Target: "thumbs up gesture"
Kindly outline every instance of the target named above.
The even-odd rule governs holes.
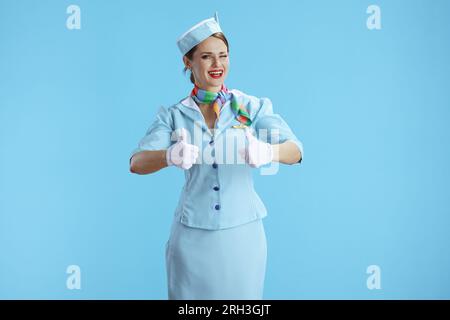
[[[185,128],[181,128],[180,133],[178,137],[177,142],[168,148],[166,152],[166,160],[168,166],[174,165],[182,169],[186,170],[192,167],[198,157],[199,153],[199,148],[195,145],[187,143],[187,139],[188,133]]]
[[[259,140],[253,135],[247,126],[245,129],[245,134],[248,141],[248,146],[244,149],[239,150],[241,157],[252,167],[257,168],[268,163],[272,162],[273,158],[273,150],[271,144],[263,142]]]

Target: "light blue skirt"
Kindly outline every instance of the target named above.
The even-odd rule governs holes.
[[[266,238],[263,223],[261,219],[232,228],[216,230],[208,230],[189,227],[174,219],[169,239],[166,245],[166,266],[168,285],[168,298],[177,300],[196,299],[214,300],[219,299],[252,299],[257,300],[262,299],[266,267],[267,249]]]

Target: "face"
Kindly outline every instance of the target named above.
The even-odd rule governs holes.
[[[186,67],[190,68],[194,75],[196,84],[200,89],[216,92],[220,91],[223,84],[228,73],[229,67],[229,59],[226,45],[222,40],[214,37],[210,37],[198,44],[191,61],[186,57],[183,58]]]

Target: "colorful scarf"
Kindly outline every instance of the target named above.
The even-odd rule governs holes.
[[[220,110],[227,101],[231,99],[230,105],[233,112],[237,120],[246,126],[250,126],[252,122],[249,114],[243,104],[239,104],[235,96],[228,90],[224,84],[219,92],[213,92],[200,89],[196,84],[191,93],[191,96],[196,103],[206,104],[210,104],[216,114],[218,120],[219,118]]]

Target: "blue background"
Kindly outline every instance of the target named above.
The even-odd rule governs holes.
[[[226,85],[252,95],[271,97],[275,111],[283,116],[306,148],[301,166],[282,165],[277,176],[261,176],[255,171],[256,188],[270,212],[265,222],[269,253],[264,298],[269,299],[373,299],[450,298],[449,210],[450,66],[450,1],[194,1],[189,4],[183,1],[0,1],[0,298],[103,299],[167,299],[164,247],[184,177],[180,170],[172,167],[144,177],[129,173],[128,157],[153,120],[160,105],[169,106],[187,95],[192,88],[187,76],[182,75],[183,62],[175,43],[178,36],[198,21],[208,18],[217,10],[223,30],[230,40],[230,72]],[[382,30],[368,30],[366,8],[373,3],[381,7]],[[66,267],[73,264],[81,267],[81,290],[66,289]],[[66,29],[67,8],[71,3],[81,7],[81,30]],[[381,267],[381,290],[369,290],[366,285],[368,265]]]

